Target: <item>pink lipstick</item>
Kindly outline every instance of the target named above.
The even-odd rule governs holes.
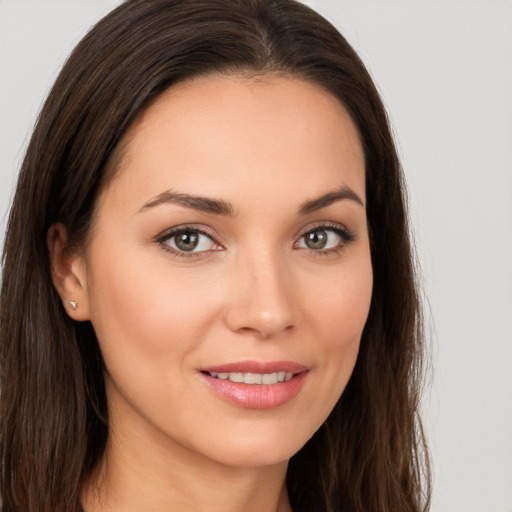
[[[289,361],[266,362],[250,361],[235,362],[201,369],[201,376],[212,391],[222,398],[227,400],[241,407],[256,409],[265,409],[278,407],[288,402],[299,393],[308,375],[308,367]]]

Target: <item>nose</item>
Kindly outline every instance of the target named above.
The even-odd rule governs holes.
[[[261,251],[250,258],[239,258],[241,260],[233,270],[225,320],[230,330],[242,334],[252,334],[262,338],[269,338],[277,336],[293,329],[297,321],[295,304],[293,294],[293,281],[287,270],[285,262],[276,254]]]

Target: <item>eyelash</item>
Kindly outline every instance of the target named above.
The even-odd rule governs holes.
[[[341,241],[336,247],[320,250],[309,249],[310,253],[314,256],[320,257],[327,256],[338,253],[344,249],[348,245],[356,239],[355,234],[346,228],[334,223],[323,223],[308,229],[300,235],[299,240],[294,243],[294,248],[306,235],[320,231],[333,232],[340,237]]]
[[[156,238],[156,242],[165,250],[178,257],[185,258],[192,258],[196,259],[207,256],[211,252],[215,252],[220,249],[192,252],[180,251],[169,246],[168,241],[179,234],[188,232],[203,235],[211,239],[213,243],[220,247],[223,247],[215,241],[214,234],[202,228],[191,225],[182,225],[184,226],[175,227],[163,233]],[[297,249],[297,245],[306,235],[320,231],[332,232],[339,236],[341,240],[340,244],[335,247],[324,250],[320,249],[319,250],[309,249],[309,252],[315,256],[327,256],[334,253],[338,253],[349,244],[355,240],[355,234],[340,225],[332,223],[318,225],[308,229],[301,234],[298,240],[292,246]]]
[[[179,234],[189,232],[203,235],[209,238],[217,245],[221,247],[216,241],[212,233],[202,228],[191,225],[185,225],[173,228],[163,233],[157,237],[156,242],[161,245],[163,249],[178,257],[187,258],[193,258],[195,259],[204,257],[209,253],[215,251],[186,252],[175,249],[169,246],[168,241]]]

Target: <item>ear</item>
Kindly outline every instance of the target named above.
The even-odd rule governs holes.
[[[47,234],[47,242],[52,280],[63,302],[64,307],[70,317],[77,321],[84,321],[90,319],[89,312],[89,303],[86,266],[84,256],[78,251],[70,252],[68,248],[67,230],[63,224],[58,223],[51,226]]]

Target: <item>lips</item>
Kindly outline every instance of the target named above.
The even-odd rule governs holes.
[[[268,409],[281,406],[293,399],[300,391],[309,373],[307,367],[294,362],[286,361],[267,362],[247,361],[238,362],[205,368],[201,370],[201,376],[210,389],[219,397],[237,406],[255,409]]]
[[[232,372],[226,373],[208,372],[209,376],[222,380],[228,380],[232,382],[250,384],[254,385],[257,384],[275,384],[279,382],[283,382],[288,381],[292,378],[294,374],[290,372],[280,371],[277,372],[261,374],[257,373],[250,373]]]
[[[258,361],[242,361],[238,362],[203,368],[201,371],[219,373],[229,373],[233,372],[248,373],[266,374],[283,371],[296,374],[309,369],[305,366],[294,362],[288,361],[260,362]]]

